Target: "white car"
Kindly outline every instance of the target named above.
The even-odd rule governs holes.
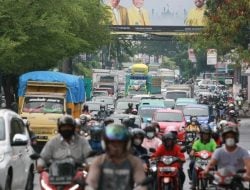
[[[10,190],[11,189],[29,190],[33,189],[34,169],[35,164],[33,160],[31,160],[29,156],[34,152],[32,146],[31,148],[31,143],[27,127],[25,126],[23,121],[21,117],[16,113],[10,110],[5,109],[1,109],[0,112],[0,173],[1,174],[0,181],[0,189]]]

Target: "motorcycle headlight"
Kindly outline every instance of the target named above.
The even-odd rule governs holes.
[[[231,184],[233,177],[232,176],[228,176],[224,178],[224,184]]]
[[[206,159],[210,156],[209,155],[207,152],[201,152],[201,158]]]
[[[173,160],[173,158],[169,157],[163,157],[161,161],[165,164],[168,165],[172,164]]]
[[[150,167],[150,169],[152,172],[156,172],[157,171],[157,167],[158,166],[154,165]]]

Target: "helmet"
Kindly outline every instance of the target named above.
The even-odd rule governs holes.
[[[130,148],[131,143],[130,140],[130,135],[128,130],[125,126],[118,124],[111,124],[105,127],[103,137],[102,146],[104,150],[106,149],[106,145],[107,141],[121,141],[126,143],[126,150],[128,151]]]
[[[226,120],[221,120],[219,123],[219,127],[222,129],[226,126],[227,122]]]
[[[193,116],[192,115],[190,119],[191,121],[192,122],[197,122],[197,117]]]
[[[130,122],[130,119],[129,118],[126,118],[122,119],[122,124],[125,126],[129,126]]]
[[[100,107],[100,109],[105,109],[105,105],[101,104]]]
[[[132,114],[137,115],[138,112],[137,109],[133,109],[131,112]]]
[[[211,128],[206,124],[202,124],[200,128],[200,133],[203,134],[211,134],[212,132]]]
[[[80,120],[82,124],[85,124],[87,121],[87,116],[83,114],[80,115]]]
[[[133,107],[133,103],[128,103],[128,107],[131,108]]]
[[[158,123],[158,122],[153,121],[151,124],[154,128],[155,126],[156,133],[159,133],[160,131],[160,127]]]
[[[168,143],[166,142],[171,141],[172,141],[172,145],[173,147],[176,142],[176,136],[171,132],[167,133],[162,136],[162,143],[167,147],[169,147]]]
[[[148,124],[144,129],[144,130],[146,133],[149,132],[156,132],[156,130],[154,126],[151,125],[153,124]]]
[[[57,124],[59,130],[60,128],[60,127],[65,125],[69,125],[73,127],[75,127],[76,124],[74,118],[70,115],[63,115],[62,117],[58,119]]]
[[[75,122],[76,127],[80,127],[81,125],[81,121],[78,117],[77,119],[76,117]]]
[[[134,128],[134,130],[133,128],[131,132],[132,138],[138,137],[137,138],[143,139],[145,137],[145,133],[144,130],[143,130],[139,128]]]
[[[88,110],[89,106],[88,108],[88,105],[85,104],[83,107],[83,110]]]
[[[110,124],[114,123],[114,119],[113,119],[110,117],[106,117],[104,120],[104,125],[106,126]]]
[[[235,116],[236,113],[235,110],[230,110],[229,113],[230,116]]]
[[[100,125],[95,125],[91,127],[90,130],[90,136],[92,140],[100,141],[101,139],[101,137],[103,129]]]
[[[225,135],[228,133],[233,133],[235,136],[235,140],[237,144],[239,141],[239,132],[237,127],[229,126],[225,126],[223,129],[222,133],[222,137],[224,144],[225,142]]]
[[[173,126],[169,126],[165,129],[165,133],[172,133],[175,137],[176,141],[177,140],[178,134],[178,130],[175,126],[171,125]]]
[[[234,104],[232,103],[230,103],[229,106],[229,108],[234,108]]]

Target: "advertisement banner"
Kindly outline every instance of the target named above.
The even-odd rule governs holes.
[[[130,26],[204,26],[206,23],[206,19],[204,15],[205,8],[205,0],[193,1],[195,0],[101,0],[104,6],[108,6],[111,16],[111,21],[112,25]]]
[[[189,60],[193,63],[197,62],[196,57],[194,50],[195,49],[188,49],[188,56]]]
[[[215,49],[208,49],[207,52],[207,65],[216,65],[217,63],[217,50]]]

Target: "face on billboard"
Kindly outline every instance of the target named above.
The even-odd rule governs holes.
[[[204,4],[204,0],[194,0],[195,6],[199,8],[203,6]]]
[[[109,0],[110,5],[113,7],[117,7],[119,5],[120,1],[121,0]]]
[[[144,0],[133,0],[133,3],[135,7],[139,8],[143,7],[144,3]]]
[[[147,19],[149,20],[149,24],[145,24],[145,25],[156,26],[191,26],[186,21],[189,14],[194,8],[201,7],[205,4],[205,0],[101,0],[106,4],[118,4],[126,9],[127,9],[129,18],[131,17],[133,18],[137,15],[134,12],[132,16],[129,15],[134,11],[129,11],[132,7],[142,8],[144,10],[144,14],[146,14],[143,19]],[[129,25],[137,25],[136,22],[129,22],[128,26]],[[120,18],[123,18],[124,14],[124,9],[122,14],[121,12]],[[195,15],[197,14],[192,14]],[[200,14],[199,17],[201,16]]]

